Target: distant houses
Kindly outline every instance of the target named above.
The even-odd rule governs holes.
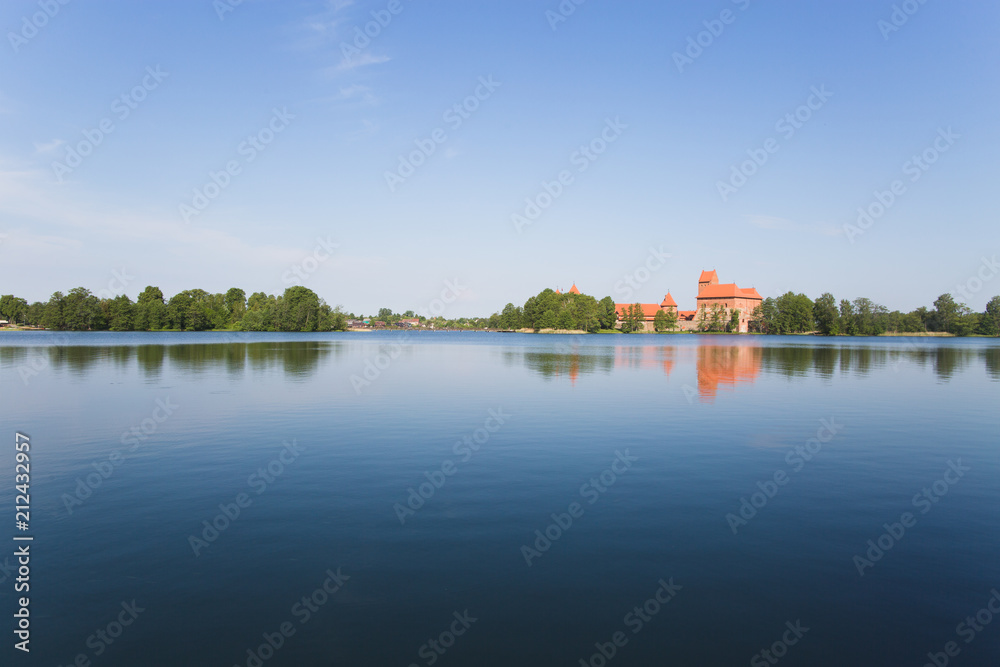
[[[427,326],[421,322],[419,318],[407,318],[398,320],[394,322],[388,322],[384,320],[376,320],[370,319],[352,319],[348,320],[348,329],[370,329],[403,328],[407,329],[420,328]],[[430,325],[432,329],[434,325]]]

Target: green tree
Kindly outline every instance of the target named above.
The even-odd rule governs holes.
[[[617,315],[615,302],[609,295],[600,300],[598,312],[599,324],[602,329],[609,330],[614,330],[617,320]]]
[[[813,304],[813,316],[819,333],[825,335],[836,335],[840,333],[840,319],[836,301],[834,297],[831,293],[827,292],[820,296]]]
[[[262,292],[252,293],[247,302],[247,307],[249,311],[262,311],[267,309],[269,305],[269,296]]]
[[[522,328],[522,311],[512,303],[507,303],[498,319],[497,328],[508,330],[517,330]]]
[[[854,312],[854,306],[849,300],[843,299],[839,304],[841,327],[843,333],[853,336],[858,334],[858,324]]]
[[[245,290],[234,287],[226,291],[225,300],[225,307],[228,314],[227,324],[232,326],[239,322],[243,317],[247,310]]]
[[[665,313],[665,318],[666,330],[671,331],[676,329],[678,325],[678,315],[675,309],[668,309]]]
[[[980,317],[979,328],[979,333],[988,336],[996,336],[1000,335],[1000,296],[994,296],[987,304],[985,310]]]
[[[544,312],[539,319],[536,325],[536,330],[545,329],[553,329],[557,327],[558,322],[556,312],[550,308]]]
[[[960,313],[960,308],[959,304],[955,302],[951,294],[941,294],[934,302],[934,310],[931,316],[931,326],[934,331],[954,333]]]
[[[65,298],[62,292],[57,291],[52,294],[45,306],[41,324],[48,329],[62,329],[65,325],[65,320],[63,314],[63,306]]]
[[[645,315],[640,303],[636,303],[629,306],[623,307],[621,331],[624,333],[634,333],[645,329]]]
[[[166,326],[166,307],[164,301],[164,296],[160,288],[153,286],[147,286],[139,296],[135,305],[133,326],[135,330],[143,331],[160,329]]]
[[[139,330],[158,330],[167,326],[167,310],[163,292],[157,286],[147,286],[138,296],[134,313],[134,329]]]
[[[751,315],[749,326],[750,331],[757,333],[770,334],[780,333],[777,329],[778,310],[775,298],[769,297],[762,301],[762,303],[755,308]]]
[[[816,327],[813,319],[813,302],[804,294],[795,294],[790,291],[774,300],[778,311],[774,325],[778,334],[810,332]]]
[[[278,300],[273,320],[276,329],[284,331],[315,331],[319,328],[320,312],[320,299],[312,290],[302,286],[294,286],[286,289],[282,297]]]
[[[45,309],[45,304],[35,301],[28,308],[26,319],[27,324],[34,326],[41,326]]]
[[[5,295],[0,298],[0,316],[12,323],[24,323],[27,315],[28,305],[25,299],[11,295]]]
[[[739,333],[740,325],[741,311],[738,309],[733,309],[730,313],[730,320],[727,326],[727,331],[733,333]]]
[[[122,294],[112,299],[107,301],[107,321],[109,330],[114,331],[129,331],[133,330],[134,324],[134,314],[135,306],[131,301],[127,295]]]
[[[331,309],[324,302],[320,307],[325,309],[326,311],[321,330],[343,331],[347,331],[348,327],[348,316],[339,305]]]
[[[100,300],[87,289],[79,287],[70,290],[63,300],[62,306],[63,328],[79,331],[92,330],[100,330],[106,327],[103,312],[100,305]]]
[[[657,332],[665,332],[668,328],[667,319],[667,315],[665,311],[661,309],[656,312],[653,321],[654,330]]]
[[[531,328],[537,331],[540,327],[538,325],[538,321],[543,311],[540,310],[537,297],[532,296],[527,299],[523,307],[522,313],[523,317],[522,321],[525,328]]]

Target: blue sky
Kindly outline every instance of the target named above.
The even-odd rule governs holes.
[[[950,291],[978,311],[1000,288],[996,270],[981,268],[1000,251],[996,196],[1000,54],[1000,6],[988,1],[896,3],[866,0],[831,3],[571,1],[558,1],[278,0],[70,1],[6,0],[0,14],[0,291],[39,301],[77,285],[135,296],[149,283],[169,294],[192,288],[278,292],[300,283],[353,312],[424,310],[453,284],[461,287],[446,316],[486,315],[549,287],[570,287],[618,301],[659,301],[669,288],[683,309],[692,307],[702,268],[772,297],[789,290],[847,298],[862,296],[907,311]],[[375,17],[383,20],[368,44],[354,39]],[[526,200],[546,205],[528,224],[515,224],[515,215],[534,214]],[[865,229],[857,226],[858,208],[877,212]],[[671,257],[649,264],[652,248]],[[934,164],[910,162],[924,153]]]

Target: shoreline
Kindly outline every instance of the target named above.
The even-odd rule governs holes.
[[[108,330],[88,331],[76,331],[27,327],[1,327],[0,333],[13,332],[103,333],[210,333],[233,334],[274,333],[365,333],[388,332],[425,333],[429,334],[446,332],[513,333],[545,335],[605,335],[609,334],[624,335],[693,335],[716,336],[768,336],[775,335],[749,332],[732,333],[726,332],[675,331],[655,332],[639,332],[624,334],[619,331],[601,330],[593,333],[581,330],[545,329],[535,331],[531,329],[509,330],[479,329],[442,329],[350,328],[344,331],[312,332],[256,332],[220,329],[213,329],[198,331],[167,330],[145,331],[112,331]],[[936,338],[958,338],[963,336],[945,332],[895,332],[879,334],[874,336],[854,336],[847,334],[825,335],[814,333],[799,333],[779,334],[785,336],[828,338],[866,338],[870,337],[885,338],[917,338],[921,337]],[[998,338],[995,336],[984,336],[980,334],[972,334],[963,338]]]

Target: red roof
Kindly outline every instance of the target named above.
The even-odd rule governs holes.
[[[574,283],[568,293],[580,295],[580,292]]]
[[[652,320],[655,316],[656,312],[660,312],[660,306],[656,304],[639,304],[642,308],[645,319]],[[624,309],[630,308],[633,304],[626,303],[622,304],[616,303],[615,305],[618,316],[622,318]]]
[[[740,288],[734,283],[730,284],[719,284],[703,286],[697,298],[702,299],[737,298],[763,299],[754,288]]]
[[[677,307],[677,303],[670,294],[669,291],[665,296],[663,301],[660,305],[663,307],[671,307],[669,306]]]
[[[678,311],[678,318],[689,321],[693,320],[697,314],[698,311]]]
[[[712,270],[713,271],[702,271],[701,275],[699,279],[699,283],[705,282],[718,281],[718,277],[716,271]]]

